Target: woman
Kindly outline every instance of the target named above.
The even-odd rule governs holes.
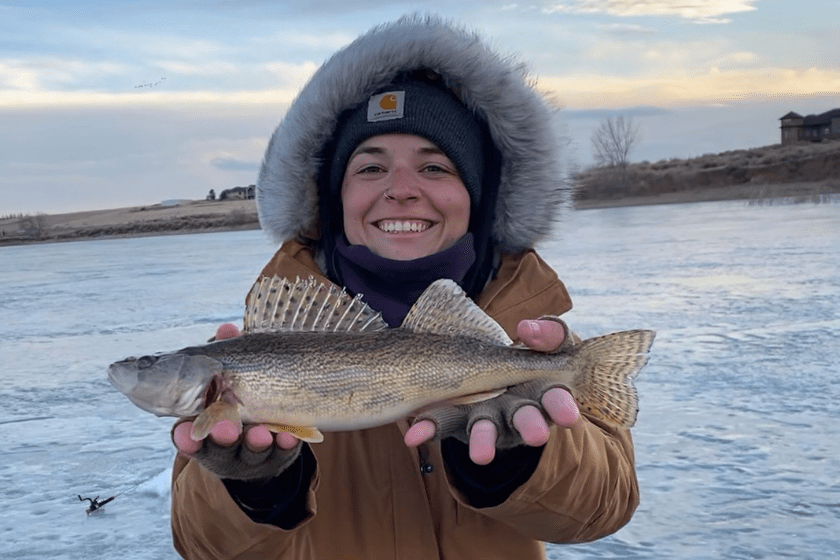
[[[537,350],[552,351],[575,341],[555,318],[572,307],[563,284],[532,248],[546,234],[565,196],[549,107],[527,83],[522,68],[487,49],[475,36],[435,19],[406,18],[371,31],[326,61],[303,90],[270,140],[257,187],[260,222],[281,246],[260,276],[309,277],[346,286],[397,327],[418,295],[435,279],[451,278],[512,336]],[[572,397],[562,388],[531,382],[479,404],[436,408],[414,418],[373,429],[325,434],[324,443],[308,445],[287,434],[272,435],[264,426],[247,426],[242,435],[231,423],[219,422],[203,442],[189,440],[190,422],[175,425],[172,438],[180,451],[173,472],[172,524],[175,548],[186,558],[545,558],[544,542],[582,542],[618,531],[630,518],[639,500],[630,434],[579,416]],[[239,334],[229,326],[220,330],[219,337]]]

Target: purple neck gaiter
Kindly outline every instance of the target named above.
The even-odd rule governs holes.
[[[386,322],[392,327],[399,326],[410,308],[423,291],[435,280],[448,278],[460,283],[476,259],[471,232],[467,233],[450,248],[429,256],[406,261],[388,259],[374,254],[367,247],[360,245],[349,245],[342,233],[336,238],[335,265],[344,285],[351,294],[363,294],[362,299],[372,308],[381,312]]]

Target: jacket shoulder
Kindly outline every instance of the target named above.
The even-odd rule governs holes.
[[[572,301],[565,286],[556,273],[534,250],[527,250],[520,253],[504,255],[501,259],[497,274],[476,299],[479,306],[499,323],[511,337],[515,339],[517,323],[523,319],[533,319],[546,315],[560,315],[572,309]]]
[[[314,257],[312,250],[307,245],[295,240],[288,240],[282,244],[262,270],[259,277],[271,277],[276,275],[286,278],[293,278],[297,276],[303,278],[313,276],[322,281],[327,282]]]

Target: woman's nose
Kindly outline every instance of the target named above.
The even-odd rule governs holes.
[[[419,199],[420,195],[420,191],[416,180],[410,170],[404,169],[397,169],[392,173],[391,182],[385,192],[385,198],[391,200],[402,202]]]

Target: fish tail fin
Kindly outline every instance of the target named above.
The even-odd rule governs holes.
[[[623,428],[628,428],[634,425],[638,411],[638,397],[633,382],[635,376],[647,362],[649,350],[653,342],[655,332],[647,330],[630,330],[584,340],[576,349],[579,372],[574,382],[573,394],[582,412],[606,423]]]

